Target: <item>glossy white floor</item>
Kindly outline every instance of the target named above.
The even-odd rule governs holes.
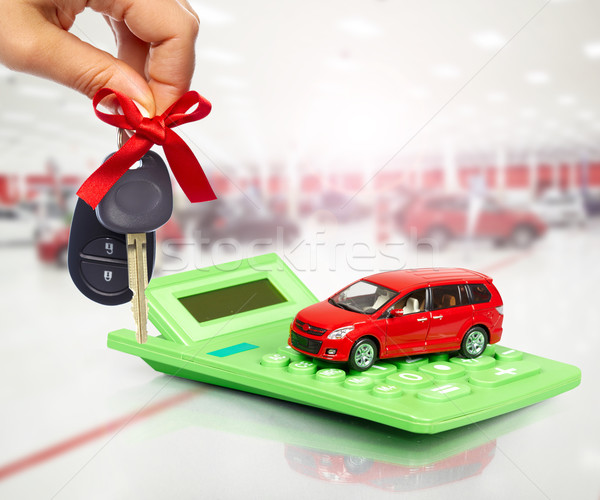
[[[371,259],[368,247],[332,250],[336,244],[371,232],[331,228],[319,237],[306,230],[306,243],[322,237],[323,246],[302,245],[286,255],[299,276],[321,299],[357,276],[393,266],[465,266],[492,274],[505,302],[505,334],[502,344],[580,366],[583,373],[582,384],[574,390],[534,406],[472,426],[432,437],[417,436],[350,417],[157,374],[139,359],[106,349],[106,333],[132,323],[127,305],[106,309],[87,300],[73,287],[65,270],[39,265],[31,247],[0,249],[1,338],[0,389],[0,498],[342,498],[391,498],[388,490],[409,491],[408,498],[460,498],[597,499],[600,493],[600,433],[598,425],[600,370],[595,351],[600,351],[599,267],[600,227],[592,223],[584,230],[553,230],[528,253],[477,244],[467,252],[463,244],[454,244],[446,252],[419,255],[396,246],[396,262],[376,251]],[[166,261],[164,266],[170,272],[183,263]],[[223,262],[235,255],[216,255]]]

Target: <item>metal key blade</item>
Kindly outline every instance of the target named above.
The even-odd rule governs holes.
[[[126,235],[127,241],[127,252],[129,283],[129,288],[133,291],[132,304],[132,309],[136,326],[136,339],[138,343],[145,343],[147,339],[147,323],[148,315],[147,302],[145,291],[148,283],[147,268],[146,245],[146,233],[134,233]]]

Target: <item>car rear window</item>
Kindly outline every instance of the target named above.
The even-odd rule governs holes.
[[[473,304],[476,304],[488,302],[491,300],[491,294],[487,288],[484,284],[469,284],[468,287],[469,288]]]
[[[468,304],[466,293],[464,293],[464,285],[444,285],[440,286],[432,287],[432,310],[442,309],[464,305]]]

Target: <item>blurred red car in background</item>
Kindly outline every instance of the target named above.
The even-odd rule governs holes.
[[[406,234],[418,238],[430,238],[443,248],[450,240],[468,237],[492,239],[497,244],[511,244],[523,248],[527,247],[546,232],[547,226],[534,212],[509,208],[490,198],[483,199],[477,207],[466,195],[440,195],[415,199],[407,208],[396,214],[396,223],[400,230]],[[469,230],[468,223],[470,215],[473,219],[472,234],[468,234]],[[474,210],[471,215],[468,210]]]

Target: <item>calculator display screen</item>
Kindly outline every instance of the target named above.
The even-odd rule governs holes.
[[[286,299],[268,279],[259,280],[179,298],[180,302],[189,312],[200,323],[241,313],[285,302]]]

